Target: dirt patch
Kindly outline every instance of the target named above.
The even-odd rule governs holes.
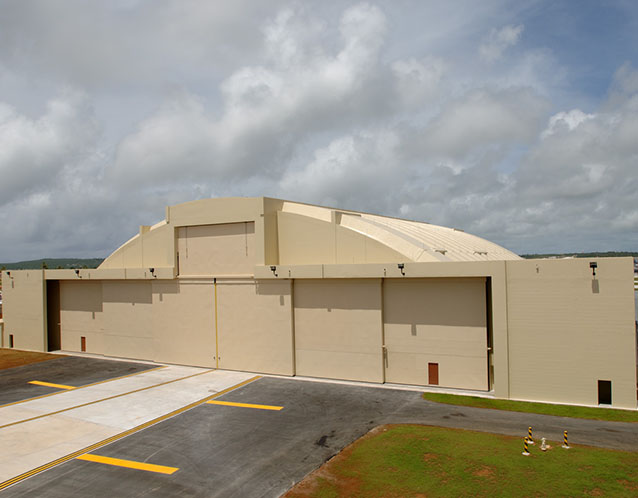
[[[605,492],[598,488],[595,488],[586,493],[590,496],[605,496]]]
[[[356,496],[360,488],[361,484],[359,479],[351,477],[337,476],[330,470],[331,466],[324,465],[307,476],[284,495],[283,498],[301,498],[305,497],[316,496],[320,490],[324,491],[330,489],[336,490],[338,496]],[[338,468],[340,463],[345,458],[340,454],[329,460]]]
[[[479,477],[486,478],[493,477],[495,473],[494,469],[486,466],[484,466],[472,472],[472,475]]]
[[[347,460],[351,455],[355,446],[364,440],[380,433],[385,432],[395,425],[384,425],[375,427],[366,434],[345,448],[339,453],[331,458],[316,470],[308,475],[285,494],[281,498],[300,498],[314,496],[321,490],[331,489],[336,491],[338,496],[358,496],[361,485],[361,480],[355,477],[336,476],[332,469],[338,469],[342,466],[341,463]]]
[[[61,358],[62,355],[25,351],[5,348],[0,348],[0,370],[26,365],[28,364],[41,362]]]
[[[423,456],[423,460],[426,462],[433,461],[431,460],[436,460],[438,457],[438,455],[433,454],[429,453],[425,453]]]
[[[621,479],[617,481],[620,484],[629,491],[630,491],[635,494],[638,494],[638,483],[629,481],[624,479]]]

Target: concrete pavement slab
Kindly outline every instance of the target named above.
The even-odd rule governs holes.
[[[121,391],[126,382],[114,381],[112,396],[103,400],[97,399],[89,405],[84,404],[87,395],[83,390],[67,391],[64,403],[65,411],[49,415],[45,413],[37,419],[25,421],[15,420],[16,414],[29,415],[42,409],[42,400],[35,400],[0,408],[0,420],[4,420],[4,414],[13,415],[14,425],[6,425],[0,429],[0,483],[7,480],[58,459],[115,435],[149,422],[252,377],[254,375],[238,372],[222,372],[192,367],[178,367],[168,366],[164,369],[147,373],[156,384],[149,385],[147,389],[130,393]],[[100,395],[108,394],[109,382],[94,386]],[[77,396],[78,408],[73,407],[73,395]],[[38,410],[29,410],[31,404],[38,404]]]
[[[76,387],[139,372],[157,367],[157,365],[141,363],[137,363],[133,361],[116,361],[104,359],[72,356],[62,356],[58,358],[40,363],[36,363],[0,370],[0,405],[61,391],[55,388],[30,384],[29,381],[36,380]]]
[[[17,404],[7,405],[0,407],[0,428],[33,417],[59,412],[116,396],[120,396],[144,389],[149,389],[164,383],[170,382],[190,376],[206,372],[208,369],[193,367],[171,366],[172,367],[162,366],[155,369],[139,372],[134,375],[116,379],[89,386],[67,391],[62,391],[55,395],[37,399],[25,400]]]

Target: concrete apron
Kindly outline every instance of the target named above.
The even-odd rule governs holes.
[[[205,399],[255,377],[252,373],[217,371],[202,368],[178,366],[166,366],[131,376],[62,392],[39,399],[28,400],[0,407],[0,483],[34,470],[97,444],[143,425]]]

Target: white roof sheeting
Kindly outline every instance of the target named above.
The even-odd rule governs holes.
[[[341,224],[378,241],[407,256],[415,262],[434,261],[480,261],[513,260],[521,259],[518,255],[494,243],[459,230],[425,223],[365,214],[358,216],[343,216]]]
[[[366,236],[381,243],[415,262],[448,261],[492,261],[521,259],[518,255],[494,243],[459,230],[425,223],[350,211],[340,210],[285,201],[281,211],[295,213],[328,222],[333,220],[341,226]]]

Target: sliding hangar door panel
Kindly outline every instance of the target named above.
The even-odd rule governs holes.
[[[217,323],[217,336],[219,368],[285,375],[293,375],[293,344],[292,329],[291,284],[289,280],[256,282],[247,279],[243,281],[239,280],[218,280],[216,285]]]
[[[384,283],[384,317],[386,382],[406,384],[428,385],[488,391],[486,305],[485,278],[432,278],[403,280],[387,279]]]
[[[216,365],[215,359],[214,298],[213,282],[208,280],[176,281],[171,280],[165,281],[158,280],[152,282],[153,302],[153,316],[152,323],[154,359],[160,362],[211,367]]]
[[[59,327],[60,343],[59,350],[80,352],[82,348],[82,337],[86,338],[84,344],[87,352],[99,354],[104,354],[104,329],[102,287],[101,282],[81,281],[59,281]]]
[[[382,347],[381,281],[377,279],[371,280],[342,280],[294,280],[295,355],[297,375],[359,381],[383,382]]]

